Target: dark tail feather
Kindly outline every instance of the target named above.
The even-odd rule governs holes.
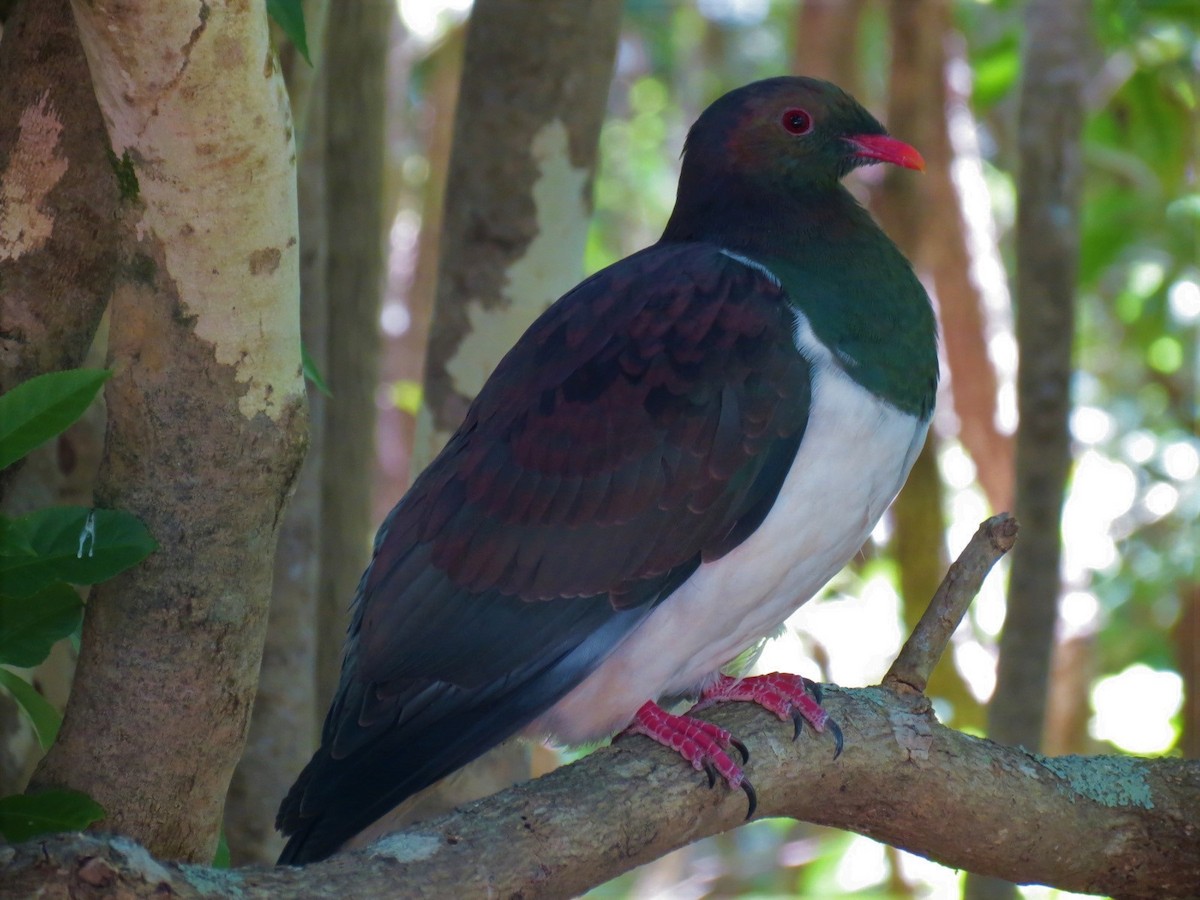
[[[301,865],[328,857],[336,850],[338,846],[328,849],[309,845],[309,838],[315,826],[320,822],[318,818],[301,826],[299,830],[292,834],[277,861],[277,865]]]
[[[572,651],[532,677],[494,684],[471,707],[441,710],[414,730],[412,721],[391,728],[372,743],[340,759],[333,759],[327,740],[304,769],[280,807],[275,827],[291,837],[279,859],[280,865],[301,865],[321,860],[335,853],[341,845],[412,795],[463,766],[521,730],[578,684],[649,611],[649,605],[638,609],[619,611]]]
[[[320,817],[306,820],[300,815],[301,802],[313,775],[320,753],[308,763],[295,782],[282,802],[275,820],[275,828],[289,838],[277,862],[278,865],[300,865],[329,855],[337,848],[318,856],[313,854],[314,848],[307,846],[313,830],[321,821]]]

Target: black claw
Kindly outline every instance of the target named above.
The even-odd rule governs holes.
[[[751,819],[755,812],[757,807],[757,796],[755,790],[752,785],[748,780],[743,779],[740,786],[747,796],[749,801],[749,808],[746,816],[746,820]]]
[[[806,679],[805,682],[807,688],[810,694],[817,703],[821,704],[823,701],[824,692],[823,687],[820,683]]]
[[[709,788],[714,788],[717,780],[717,774],[714,763],[706,759],[703,763],[703,770],[707,773],[709,784]]]
[[[803,727],[805,720],[799,711],[793,710],[791,714],[794,724],[793,742],[795,742],[800,736],[803,730]]]
[[[836,760],[842,753],[844,743],[842,730],[835,720],[829,719],[826,724],[826,726],[835,738],[835,749],[834,760]]]
[[[737,739],[730,737],[730,745],[737,749],[742,757],[743,764],[748,763],[750,756],[747,748],[744,743]]]

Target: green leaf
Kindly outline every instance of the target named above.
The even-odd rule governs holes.
[[[212,864],[212,867],[216,869],[227,869],[231,868],[231,855],[225,830],[222,828],[219,833],[219,840]]]
[[[106,370],[75,369],[36,376],[0,396],[0,470],[7,467],[47,440],[63,431],[78,418],[91,403],[102,385],[112,374]]]
[[[16,526],[13,520],[6,516],[0,514],[0,556],[32,556],[36,554],[24,530]]]
[[[267,0],[267,10],[270,17],[277,23],[311,67],[312,64],[307,43],[306,29],[301,0]]]
[[[9,691],[31,722],[43,750],[48,750],[56,739],[61,722],[61,717],[56,709],[42,695],[19,675],[0,667],[0,685]]]
[[[332,393],[306,347],[302,342],[301,347],[302,365],[304,376],[315,385],[320,392],[328,397],[332,397]]]
[[[105,580],[141,561],[157,548],[157,544],[139,519],[122,511],[76,507],[53,507],[34,512],[11,521],[11,526],[21,531],[36,555],[8,553],[5,546],[0,546],[0,592],[8,596],[27,597],[58,581],[80,584],[91,584]]]
[[[988,109],[1005,96],[1016,84],[1021,65],[1019,40],[1017,34],[1008,34],[1000,41],[978,52],[972,66],[973,72],[972,100],[980,109]]]
[[[18,598],[0,595],[0,663],[23,667],[33,667],[45,659],[54,643],[73,634],[82,617],[83,604],[75,590],[65,583],[57,580],[28,597]]]
[[[105,817],[105,810],[88,796],[80,792],[67,790],[51,790],[31,795],[16,795],[0,798],[0,835],[13,844],[42,834],[80,830]]]

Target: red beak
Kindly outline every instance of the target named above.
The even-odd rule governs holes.
[[[910,145],[886,135],[867,134],[847,137],[843,139],[854,148],[854,156],[862,158],[881,161],[924,172],[925,162],[920,153]]]

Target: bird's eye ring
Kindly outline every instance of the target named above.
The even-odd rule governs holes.
[[[812,117],[805,110],[798,108],[788,108],[781,117],[781,124],[786,131],[794,135],[803,135],[808,133],[812,130],[813,124]]]

